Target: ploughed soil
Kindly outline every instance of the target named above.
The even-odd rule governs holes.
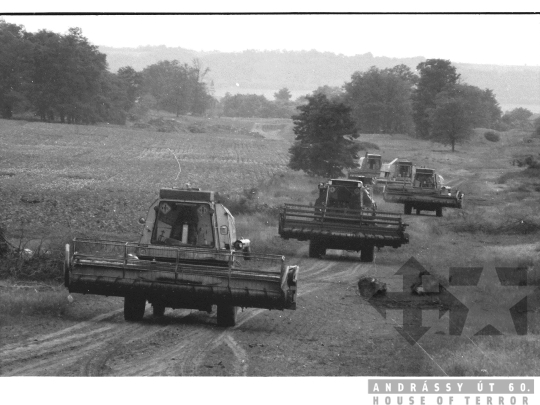
[[[148,376],[347,376],[376,375],[442,375],[436,364],[424,353],[425,347],[411,344],[395,330],[402,323],[391,314],[384,317],[359,293],[357,284],[360,277],[367,274],[375,275],[396,290],[400,289],[401,277],[394,275],[401,264],[361,263],[357,254],[331,250],[321,260],[298,258],[300,269],[297,311],[273,311],[249,308],[239,312],[236,327],[227,328],[217,327],[215,310],[210,314],[193,310],[166,310],[164,317],[154,318],[149,304],[143,321],[134,323],[123,320],[123,298],[73,294],[73,301],[62,316],[20,316],[16,319],[5,318],[0,330],[0,376]],[[384,255],[386,248],[377,254]]]

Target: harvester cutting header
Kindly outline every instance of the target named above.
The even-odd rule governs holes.
[[[319,184],[319,196],[313,206],[286,204],[281,208],[279,224],[279,235],[285,239],[309,240],[309,256],[315,258],[325,255],[327,249],[337,249],[361,252],[360,260],[364,262],[372,262],[374,258],[374,248],[388,246],[396,248],[409,242],[408,235],[404,232],[406,224],[402,223],[400,215],[386,212],[378,212],[371,196],[361,181],[350,179],[332,179],[325,183]]]

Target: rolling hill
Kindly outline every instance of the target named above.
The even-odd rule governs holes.
[[[215,96],[222,97],[226,92],[248,94],[263,94],[272,100],[274,92],[286,86],[294,97],[307,94],[322,85],[340,86],[349,79],[354,71],[364,71],[373,66],[380,68],[392,67],[402,63],[413,69],[426,58],[422,56],[406,58],[377,57],[369,53],[352,56],[316,51],[265,51],[247,50],[239,53],[209,52],[199,52],[178,47],[174,48],[163,46],[149,46],[134,48],[116,48],[101,46],[100,51],[106,54],[110,70],[115,73],[120,67],[129,65],[138,71],[161,60],[178,60],[189,64],[197,57],[202,63],[203,67],[211,68],[206,80],[213,81]],[[510,66],[467,64],[453,61],[464,82],[484,89],[489,88],[494,92],[504,111],[519,106],[527,108],[534,112],[540,112],[540,66]]]

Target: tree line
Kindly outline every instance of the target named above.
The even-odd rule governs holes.
[[[295,170],[303,170],[310,174],[326,176],[339,176],[342,169],[355,167],[354,159],[359,151],[359,145],[350,139],[358,138],[359,133],[402,133],[448,145],[454,150],[456,145],[470,136],[473,128],[503,129],[504,125],[528,116],[526,111],[515,110],[504,115],[492,91],[488,89],[483,90],[460,81],[460,76],[449,60],[431,59],[419,64],[415,72],[405,65],[399,65],[392,68],[380,69],[373,67],[367,71],[354,73],[349,81],[341,87],[322,86],[306,97],[306,103],[298,108],[299,113],[292,117],[294,121],[295,143],[290,149],[291,156],[289,167]]]
[[[89,43],[79,28],[71,28],[64,35],[45,30],[34,33],[27,33],[23,26],[7,23],[0,19],[0,115],[4,118],[11,118],[16,113],[31,111],[43,121],[59,121],[65,123],[91,124],[101,122],[124,124],[130,113],[150,108],[157,108],[178,114],[202,114],[216,102],[203,80],[208,70],[203,68],[197,59],[191,65],[174,61],[161,61],[138,72],[128,66],[120,68],[117,73],[109,72],[105,54],[99,52],[97,47]]]

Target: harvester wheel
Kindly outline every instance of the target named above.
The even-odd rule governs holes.
[[[420,215],[421,211],[420,209],[416,209],[416,215]]]
[[[407,215],[411,215],[412,211],[412,206],[408,203],[407,202],[404,206],[404,214]]]
[[[227,327],[231,327],[236,325],[236,319],[238,308],[234,306],[228,305],[217,305],[217,322],[218,326]]]
[[[126,296],[124,302],[124,319],[127,321],[138,321],[142,319],[144,315],[146,303],[146,299],[138,296]]]
[[[324,255],[326,254],[326,250],[320,242],[313,240],[310,241],[309,250],[309,257],[312,258],[319,258]]]
[[[161,317],[164,315],[165,311],[165,305],[161,303],[154,303],[152,304],[153,308],[153,316],[156,317]]]
[[[373,262],[374,260],[374,246],[372,245],[370,246],[366,246],[361,248],[361,262]]]
[[[442,207],[438,207],[437,209],[436,207],[436,216],[438,217],[442,217],[443,215],[443,211]]]

